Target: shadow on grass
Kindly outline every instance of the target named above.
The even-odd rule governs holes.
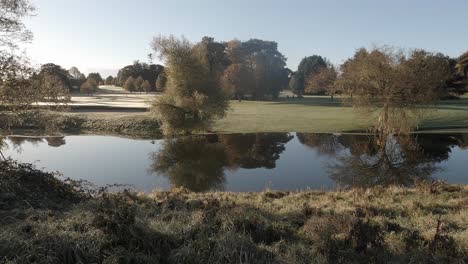
[[[329,98],[291,98],[287,99],[283,98],[278,100],[270,102],[268,103],[273,104],[295,105],[314,106],[318,106],[337,107],[346,107],[340,99],[336,99],[332,102]]]

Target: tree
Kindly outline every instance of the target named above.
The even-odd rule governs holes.
[[[51,63],[42,65],[39,73],[33,77],[34,85],[45,100],[56,103],[63,103],[69,100],[69,93],[71,90],[71,83],[68,72],[58,65]]]
[[[3,51],[0,51],[0,102],[10,110],[17,112],[21,112],[30,108],[32,104],[41,100],[41,95],[37,86],[37,82],[32,82],[32,77],[35,76],[35,72],[33,68],[29,66],[28,62],[23,58],[19,56],[15,56],[14,54],[9,54]],[[7,125],[2,124],[3,127]]]
[[[86,82],[81,85],[80,90],[83,93],[87,93],[88,95],[92,95],[96,90],[98,88],[98,84],[97,81],[92,78],[88,78]]]
[[[184,38],[178,39],[172,36],[166,37],[160,37],[154,39],[153,44],[153,48],[166,63],[165,73],[167,77],[166,88],[163,95],[157,98],[153,106],[153,111],[162,123],[162,128],[165,134],[169,134],[188,133],[194,130],[203,130],[208,129],[214,118],[224,116],[228,105],[227,97],[218,84],[216,75],[210,70],[210,66],[207,61],[200,52],[198,52],[190,42]]]
[[[8,48],[17,48],[18,43],[30,41],[32,38],[32,33],[28,30],[26,28],[22,20],[24,18],[28,16],[32,15],[35,9],[29,0],[6,0],[0,1],[0,46]]]
[[[86,78],[84,74],[79,71],[77,67],[73,67],[68,70],[69,77],[71,84],[72,87],[80,87],[86,80]]]
[[[376,111],[379,116],[374,128],[378,131],[386,134],[406,132],[414,127],[417,116],[417,107],[422,104],[430,103],[439,98],[444,89],[446,82],[450,76],[450,68],[449,63],[445,56],[420,50],[413,50],[407,53],[388,48],[375,48],[369,51],[363,48],[356,52],[353,58],[346,61],[341,68],[342,73],[337,82],[338,87],[347,94],[353,96],[351,103],[358,108]],[[369,110],[364,113],[369,116]]]
[[[156,83],[156,91],[160,92],[164,91],[166,83],[167,80],[166,75],[163,71],[158,77]]]
[[[293,92],[299,96],[303,94],[305,89],[307,77],[308,78],[312,77],[315,74],[322,68],[327,67],[326,60],[320,56],[316,55],[306,57],[302,59],[295,74],[295,79],[296,84],[295,84]]]
[[[0,45],[2,48],[0,51],[0,102],[4,109],[8,110],[10,115],[5,115],[1,111],[2,119],[2,127],[8,127],[17,122],[25,115],[30,113],[26,110],[31,110],[34,102],[49,101],[49,106],[56,108],[69,102],[70,98],[68,93],[69,91],[67,85],[68,74],[64,71],[60,72],[59,76],[52,74],[51,75],[45,74],[45,68],[41,69],[41,73],[38,74],[24,55],[17,55],[18,44],[29,41],[33,35],[26,29],[22,20],[26,17],[32,15],[34,8],[28,0],[10,0],[6,1],[0,1]],[[62,79],[61,73],[64,73],[66,78]],[[51,84],[51,86],[43,85],[47,83]]]
[[[322,67],[316,72],[312,72],[306,79],[305,89],[305,93],[311,94],[315,93],[316,94],[327,94],[331,96],[331,101],[333,101],[336,91],[336,87],[334,84],[337,78],[337,73],[335,69],[332,65],[327,65],[327,67]]]
[[[238,63],[236,64],[231,64],[224,72],[222,80],[222,84],[224,89],[229,96],[237,99],[241,101],[245,94],[253,91],[255,83],[254,77],[252,72],[243,64]]]
[[[145,81],[143,78],[144,77],[139,76],[135,81],[135,85],[136,91],[142,92],[143,91],[143,87],[142,86]]]
[[[132,65],[128,65],[119,70],[118,74],[116,78],[116,85],[123,86],[125,82],[130,76],[134,78],[141,76],[146,80],[148,80],[152,86],[153,90],[159,74],[163,72],[164,68],[162,65],[158,65],[142,63],[136,60]]]
[[[143,84],[142,85],[142,90],[147,93],[151,91],[151,83],[150,85],[149,81],[145,80]]]
[[[100,74],[96,72],[97,73],[89,73],[87,79],[94,79],[98,84],[102,84],[103,82],[103,80]]]
[[[105,85],[113,85],[114,78],[112,76],[108,76],[105,81]]]
[[[212,75],[218,78],[220,78],[226,68],[229,64],[229,61],[227,57],[225,52],[227,44],[215,41],[214,38],[206,36],[202,38],[201,42],[197,43],[194,47],[194,52],[198,52],[206,65],[208,65],[209,70]]]
[[[464,78],[466,81],[468,78],[468,51],[464,53],[458,58],[456,67],[460,73]]]
[[[136,91],[136,87],[135,80],[134,78],[130,76],[126,81],[124,85],[124,89],[128,91],[128,92],[132,92]]]
[[[267,41],[256,39],[252,39],[242,43],[240,48],[241,54],[244,54],[244,61],[252,71],[255,79],[255,88],[252,95],[254,99],[265,99],[266,97],[277,98],[281,89],[282,89],[286,86],[288,79],[288,75],[287,68],[285,68],[286,62],[286,58],[278,50],[278,43],[271,41]]]

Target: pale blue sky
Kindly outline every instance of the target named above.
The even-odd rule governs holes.
[[[228,1],[218,0],[33,0],[37,8],[37,15],[28,21],[27,25],[34,33],[34,41],[28,48],[28,53],[35,63],[55,62],[66,68],[74,66],[85,72],[97,70],[105,74],[112,73],[137,59],[147,62],[147,54],[151,52],[150,43],[152,36],[173,34],[178,36],[183,35],[194,42],[206,35],[219,40],[258,38],[277,41],[281,52],[288,58],[287,64],[291,69],[295,70],[301,58],[315,53],[324,56],[337,65],[352,55],[357,48],[365,46],[389,44],[411,48],[419,47],[434,51],[439,51],[451,56],[457,56],[468,49],[468,0],[462,0],[328,0],[234,0]]]

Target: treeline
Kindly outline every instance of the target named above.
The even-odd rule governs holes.
[[[286,57],[278,51],[278,44],[273,41],[268,41],[256,39],[252,39],[244,42],[238,40],[224,41],[223,42],[217,41],[210,37],[204,37],[201,41],[193,45],[193,52],[201,56],[209,72],[213,74],[215,83],[221,87],[232,98],[240,99],[247,98],[258,100],[271,99],[277,98],[281,90],[287,89],[291,71],[286,66]],[[165,84],[166,76],[163,71],[162,78],[158,78],[156,84],[162,79],[162,83]],[[120,73],[125,73],[128,66],[119,72],[119,76],[128,76]],[[164,85],[160,86],[156,85],[158,91],[164,90]],[[131,76],[136,79],[136,73]],[[120,78],[121,81],[126,78]]]
[[[289,89],[295,94],[299,96],[306,95],[330,95],[333,100],[333,95],[344,93],[343,89],[337,86],[336,82],[343,74],[347,66],[355,59],[357,59],[356,55],[346,61],[342,65],[336,66],[332,64],[324,57],[317,55],[312,55],[302,59],[297,70],[291,76],[289,84]],[[432,56],[437,59],[439,64],[446,65],[448,73],[445,76],[445,80],[443,90],[440,94],[440,99],[449,99],[454,98],[468,91],[468,51],[457,58],[451,58],[441,53],[436,53]],[[363,54],[368,51],[360,48],[356,54],[360,53]],[[377,67],[379,65],[373,65]]]
[[[155,51],[165,63],[164,75],[167,79],[164,94],[153,103],[153,111],[161,122],[165,134],[188,133],[192,131],[208,129],[215,118],[224,117],[229,105],[229,99],[237,99],[250,98],[256,100],[276,99],[282,89],[290,88],[298,97],[304,94],[328,94],[333,99],[334,94],[342,94],[354,106],[378,113],[378,121],[371,127],[380,133],[404,133],[414,128],[417,119],[415,111],[419,105],[428,104],[440,99],[456,97],[467,90],[467,53],[457,59],[453,59],[441,53],[430,52],[420,49],[407,50],[389,47],[361,48],[340,66],[334,66],[325,58],[315,55],[304,58],[299,65],[296,72],[292,72],[285,66],[286,58],[280,53],[276,42],[253,39],[244,42],[236,40],[221,42],[205,36],[200,42],[192,43],[184,38],[159,36],[153,41],[152,46]]]
[[[155,64],[147,64],[136,61],[131,65],[126,66],[119,70],[118,74],[114,80],[114,85],[120,86],[130,92],[142,92],[163,91],[165,83],[164,66]]]

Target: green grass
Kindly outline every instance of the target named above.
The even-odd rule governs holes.
[[[336,132],[364,130],[373,122],[371,114],[362,114],[351,107],[344,106],[337,102],[331,102],[329,97],[323,96],[311,96],[301,99],[291,99],[272,102],[245,101],[241,102],[232,101],[230,110],[225,118],[216,121],[213,130],[219,132]],[[466,96],[459,100],[442,101],[433,106],[426,107],[423,115],[420,121],[419,129],[441,129],[464,128],[468,129],[468,97]]]
[[[361,130],[366,128],[368,123],[367,120],[358,115],[351,107],[344,107],[338,102],[330,102],[329,97],[310,97],[301,99],[292,99],[274,102],[245,101],[239,102],[235,101],[231,101],[231,108],[225,118],[216,121],[214,128],[215,131],[226,132],[335,132],[353,130]]]
[[[1,128],[11,130],[39,130],[49,134],[62,133],[86,133],[112,135],[120,135],[144,138],[152,138],[161,136],[159,124],[158,120],[143,112],[104,113],[96,112],[73,113],[46,111],[29,111],[21,114],[7,113],[1,113],[0,118]]]
[[[194,193],[179,188],[170,192],[155,192],[149,195],[126,192],[115,194],[104,192],[89,195],[71,190],[79,185],[75,182],[70,186],[57,181],[52,175],[38,171],[30,166],[10,164],[1,162],[0,167],[0,263],[251,263],[464,263],[468,261],[468,186],[458,186],[435,183],[421,183],[410,189],[394,187],[334,192],[319,192],[315,191],[293,192],[229,193],[224,192]]]
[[[222,133],[275,132],[338,132],[361,131],[366,130],[375,120],[375,116],[370,113],[361,113],[349,106],[344,106],[338,101],[331,102],[329,97],[323,96],[310,96],[300,99],[282,99],[273,102],[261,101],[231,101],[230,108],[225,118],[215,121],[212,131]],[[27,118],[26,122],[14,124],[18,128],[31,128],[35,126],[41,128],[52,127],[61,130],[76,130],[94,133],[106,133],[130,135],[159,135],[159,123],[147,112],[130,112],[124,109],[115,108],[106,111],[110,112],[87,112],[53,113],[51,118]],[[442,132],[447,131],[468,132],[468,95],[458,100],[441,101],[434,105],[424,107],[422,116],[417,129]],[[21,119],[13,118],[15,122]]]

